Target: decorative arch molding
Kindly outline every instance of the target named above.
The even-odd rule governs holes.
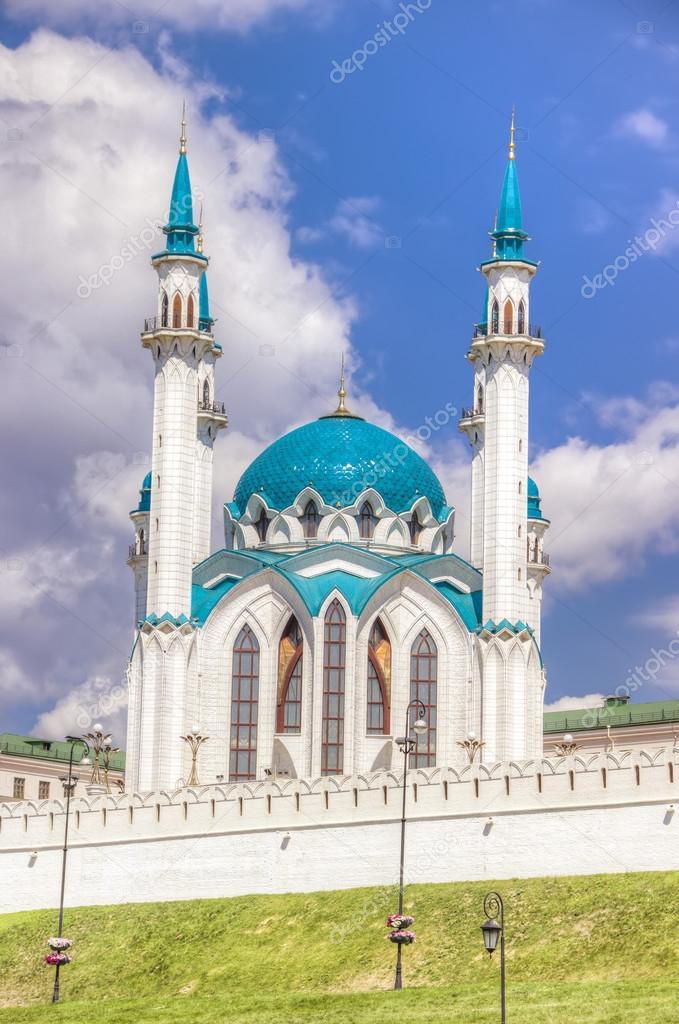
[[[319,542],[357,543],[359,539],[358,530],[354,518],[342,512],[337,512],[333,515],[324,516],[319,525],[317,538]]]

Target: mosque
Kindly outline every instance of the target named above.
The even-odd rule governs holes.
[[[213,447],[228,418],[215,396],[215,372],[223,350],[211,317],[201,229],[194,221],[184,121],[163,250],[151,258],[159,279],[156,315],[145,322],[141,340],[155,363],[152,463],[131,518],[136,536],[128,558],[135,578],[136,636],[130,662],[126,784],[129,791],[171,790],[186,783],[192,769],[190,745],[182,738],[197,728],[207,738],[200,752],[200,781],[246,782],[272,776],[305,779],[389,770],[413,700],[421,702],[426,726],[410,759],[414,768],[467,765],[471,740],[482,764],[528,760],[542,755],[545,674],[540,642],[542,584],[551,569],[543,545],[549,523],[529,471],[529,375],[534,358],[543,354],[544,340],[530,318],[530,287],[538,265],[526,255],[512,121],[509,150],[489,257],[479,268],[487,284],[485,308],[469,344],[472,401],[458,425],[470,442],[472,487],[470,563],[453,553],[455,510],[432,469],[409,444],[351,411],[342,377],[336,407],[275,441],[246,469],[224,509],[224,546],[210,551]]]

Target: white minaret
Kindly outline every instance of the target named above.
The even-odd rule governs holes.
[[[529,376],[533,360],[544,352],[540,330],[530,325],[530,286],[538,265],[524,256],[524,245],[529,236],[524,232],[515,155],[515,127],[512,113],[509,151],[493,238],[493,256],[479,267],[488,284],[482,321],[476,325],[468,357],[474,368],[474,405],[465,411],[459,425],[472,446],[472,491],[471,562],[483,572],[483,627],[477,639],[481,707],[479,711],[485,761],[538,756],[541,742],[542,689],[545,683],[538,650],[541,585],[546,569],[542,546],[543,527],[528,517]],[[530,546],[539,535],[539,561],[529,568]]]
[[[152,475],[150,471],[144,478],[140,492],[140,499],[137,507],[130,512],[130,518],[134,526],[135,535],[134,542],[130,547],[127,564],[133,569],[135,583],[135,617],[134,622],[136,631],[146,614],[147,598],[148,566],[148,543],[151,485]]]
[[[209,312],[201,309],[201,286],[208,260],[194,243],[200,229],[193,224],[192,197],[186,153],[185,121],[182,125],[180,152],[171,199],[166,249],[151,260],[159,275],[157,316],[147,321],[141,343],[152,352],[155,365],[155,378],[148,576],[147,615],[190,618],[192,566],[209,553],[212,470],[212,444],[217,431],[227,423],[223,408],[214,401],[214,362],[221,354],[221,347],[215,344]]]
[[[202,251],[200,228],[194,224],[191,188],[186,153],[186,124],[183,118],[179,155],[165,232],[166,248],[151,259],[160,279],[156,315],[146,322],[141,344],[153,355],[155,374],[150,499],[145,501],[147,566],[146,606],[129,675],[128,754],[128,788],[142,790],[177,786],[188,774],[186,744],[180,739],[197,717],[198,703],[194,650],[196,637],[191,622],[192,567],[209,555],[212,494],[212,449],[217,432],[227,424],[224,408],[215,398],[214,366],[222,351],[213,336],[206,281],[207,258]],[[130,559],[136,574],[139,559]]]

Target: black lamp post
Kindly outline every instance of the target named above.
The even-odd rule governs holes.
[[[67,741],[71,743],[68,770],[68,775],[61,777],[66,797],[66,806],[64,840],[62,859],[62,863],[59,914],[57,937],[62,938],[65,885],[68,847],[68,837],[71,795],[78,780],[79,776],[73,774],[74,753],[77,744],[82,744],[84,749],[80,764],[86,766],[90,765],[88,754],[90,749],[86,740],[76,737],[67,736]],[[60,993],[60,966],[57,962],[55,969],[55,976],[52,1003],[59,1003]]]
[[[405,846],[406,808],[406,780],[408,764],[408,757],[416,747],[418,737],[427,732],[428,726],[425,720],[426,708],[423,702],[417,699],[411,701],[408,706],[406,712],[405,734],[401,737],[397,737],[395,741],[404,756],[404,763],[402,793],[402,808],[400,847],[399,902],[398,913],[403,916],[404,892],[404,868]],[[398,943],[394,989],[400,990],[402,986],[402,952],[401,943]],[[410,717],[412,708],[417,708],[417,717],[412,726],[412,731],[415,735],[410,735]]]
[[[484,912],[488,918],[481,927],[486,950],[491,956],[497,948],[499,941],[501,964],[501,1024],[506,1024],[506,994],[504,908],[503,901],[499,893],[493,891],[487,894],[484,900]]]

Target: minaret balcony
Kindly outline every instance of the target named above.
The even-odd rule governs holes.
[[[211,420],[219,426],[227,426],[228,422],[228,417],[226,412],[224,403],[201,400],[198,405],[198,415],[199,419]]]
[[[529,573],[538,573],[544,575],[551,573],[550,560],[550,556],[543,552],[537,551],[530,552],[527,561],[527,565]]]
[[[181,317],[175,316],[167,318],[159,316],[144,319],[144,325],[143,334],[153,333],[161,330],[170,333],[184,330],[197,331],[208,336],[212,336],[212,330],[194,321],[190,323],[185,317]]]
[[[522,330],[512,330],[500,329],[500,325],[493,327],[486,324],[475,324],[473,330],[473,339],[498,337],[499,338],[525,338],[543,340],[542,328],[540,325],[532,324],[528,324],[528,330],[525,329],[525,324]]]
[[[143,542],[141,545],[135,544],[130,545],[128,551],[128,565],[142,560],[146,560],[148,553],[145,545]]]
[[[459,429],[463,431],[470,427],[477,427],[485,425],[485,412],[481,409],[463,408],[461,412],[461,417],[459,421]]]

